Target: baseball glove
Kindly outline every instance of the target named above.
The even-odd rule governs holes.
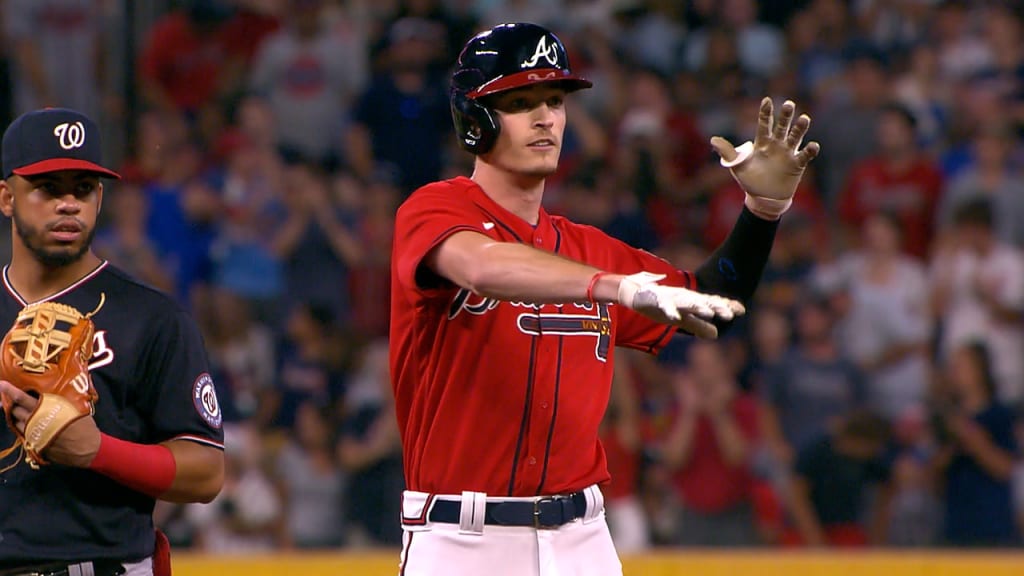
[[[13,405],[9,397],[3,396],[2,401],[8,427],[14,432],[17,438],[13,446],[0,453],[0,457],[5,457],[19,447],[23,447],[26,462],[35,470],[48,463],[41,454],[67,426],[80,418],[92,415],[98,396],[93,386],[88,367],[92,352],[94,328],[91,318],[103,305],[102,295],[100,306],[90,314],[84,315],[73,307],[61,303],[43,302],[27,306],[21,310],[13,326],[0,343],[0,377],[40,400],[28,420],[23,433],[16,428],[12,412]]]

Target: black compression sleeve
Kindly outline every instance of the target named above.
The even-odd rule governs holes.
[[[727,238],[698,269],[695,274],[698,291],[722,295],[746,303],[753,295],[757,287],[766,264],[773,244],[779,221],[770,221],[757,217],[744,206],[736,224]]]

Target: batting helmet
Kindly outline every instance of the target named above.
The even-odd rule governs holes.
[[[501,24],[477,35],[467,42],[458,59],[452,80],[450,99],[453,120],[460,144],[464,149],[475,154],[487,153],[493,146],[500,131],[500,125],[492,110],[478,100],[486,96],[534,84],[557,82],[568,92],[591,87],[592,83],[572,73],[564,46],[552,32],[538,25],[526,23]]]

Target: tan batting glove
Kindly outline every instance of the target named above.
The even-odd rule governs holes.
[[[778,219],[791,205],[794,194],[808,164],[821,151],[818,142],[810,142],[802,150],[798,149],[812,121],[808,115],[802,114],[792,123],[796,105],[790,99],[783,103],[778,123],[773,125],[773,106],[771,98],[765,97],[761,103],[757,131],[753,142],[748,141],[738,147],[718,136],[712,137],[711,145],[720,156],[722,166],[727,167],[746,193],[745,205],[756,215],[771,220]]]
[[[623,305],[661,323],[673,325],[702,339],[716,339],[718,335],[717,327],[710,322],[715,318],[727,321],[745,313],[745,308],[740,302],[719,296],[705,294],[679,287],[666,286],[658,284],[666,275],[642,272],[625,277],[621,280],[618,290],[618,302]]]

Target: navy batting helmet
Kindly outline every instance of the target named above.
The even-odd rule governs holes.
[[[538,25],[526,23],[500,24],[472,38],[464,47],[458,59],[453,75],[450,96],[453,119],[460,144],[464,149],[475,154],[487,153],[493,146],[501,130],[494,112],[479,101],[482,97],[534,84],[557,82],[568,92],[591,87],[591,82],[572,73],[564,46],[552,32]]]

